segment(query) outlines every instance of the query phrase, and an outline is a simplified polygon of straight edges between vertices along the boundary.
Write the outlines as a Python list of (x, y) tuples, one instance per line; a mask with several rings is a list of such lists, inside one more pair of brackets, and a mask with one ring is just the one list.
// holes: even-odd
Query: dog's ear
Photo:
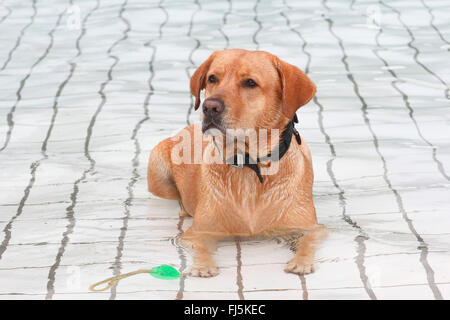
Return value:
[(316, 92), (316, 85), (298, 68), (277, 58), (275, 60), (275, 66), (278, 72), (281, 81), (282, 99), (282, 113), (291, 120), (293, 118), (297, 109), (309, 102), (312, 99)]
[(205, 78), (211, 64), (214, 58), (215, 54), (215, 51), (207, 60), (200, 65), (192, 76), (190, 80), (190, 86), (191, 94), (195, 96), (195, 102), (194, 109), (197, 110), (200, 104), (200, 93), (206, 86)]

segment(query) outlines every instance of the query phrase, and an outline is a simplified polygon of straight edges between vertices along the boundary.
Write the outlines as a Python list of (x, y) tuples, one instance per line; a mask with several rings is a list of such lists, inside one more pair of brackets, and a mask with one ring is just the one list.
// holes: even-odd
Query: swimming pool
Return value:
[[(450, 64), (450, 5), (443, 0), (385, 1), (252, 1), (145, 1), (141, 0), (81, 1), (3, 0), (0, 6), (0, 229), (0, 299), (388, 299), (448, 299), (450, 295), (450, 142), (447, 135), (450, 130)], [(125, 279), (110, 291), (95, 293), (88, 290), (89, 285), (116, 274), (168, 263), (184, 271), (192, 259), (179, 244), (178, 237), (191, 223), (191, 219), (178, 217), (179, 203), (150, 196), (146, 186), (146, 166), (150, 150), (162, 139), (200, 118), (193, 110), (188, 81), (191, 74), (215, 50), (225, 48), (264, 49), (303, 69), (319, 87), (315, 98), (298, 112), (300, 132), (311, 148), (315, 174), (314, 195), (319, 221), (335, 229), (318, 251), (316, 272), (303, 277), (283, 272), (284, 264), (292, 256), (288, 247), (275, 241), (228, 241), (220, 243), (215, 257), (221, 274), (209, 279), (189, 277), (167, 282), (143, 275)]]

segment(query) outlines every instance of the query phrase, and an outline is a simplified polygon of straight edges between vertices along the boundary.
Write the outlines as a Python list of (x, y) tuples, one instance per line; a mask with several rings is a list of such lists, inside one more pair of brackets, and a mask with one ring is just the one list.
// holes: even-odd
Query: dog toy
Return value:
[[(142, 269), (112, 277), (94, 284), (89, 287), (89, 290), (97, 292), (104, 291), (111, 287), (117, 282), (122, 279), (138, 274), (143, 273), (147, 273), (158, 279), (171, 280), (177, 279), (181, 277), (181, 273), (173, 267), (169, 265), (161, 265), (150, 269)], [(105, 287), (99, 289), (95, 288), (106, 283)]]

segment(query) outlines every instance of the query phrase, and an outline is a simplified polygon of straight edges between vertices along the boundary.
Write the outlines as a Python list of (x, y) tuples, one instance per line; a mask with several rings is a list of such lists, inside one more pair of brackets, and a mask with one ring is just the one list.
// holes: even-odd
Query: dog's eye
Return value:
[(211, 83), (216, 83), (217, 81), (217, 79), (215, 75), (210, 75), (208, 78), (208, 82)]
[(244, 79), (243, 85), (244, 87), (253, 88), (258, 86), (258, 84), (252, 79), (246, 79), (245, 81)]

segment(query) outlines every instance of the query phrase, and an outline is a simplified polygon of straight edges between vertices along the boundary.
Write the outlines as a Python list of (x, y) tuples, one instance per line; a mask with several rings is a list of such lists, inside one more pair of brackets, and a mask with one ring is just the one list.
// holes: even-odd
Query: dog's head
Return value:
[(223, 132), (229, 129), (282, 129), (293, 117), (298, 108), (304, 105), (314, 96), (316, 88), (313, 82), (298, 68), (269, 53), (261, 51), (250, 51), (237, 49), (216, 51), (197, 69), (191, 79), (190, 84), (191, 93), (195, 96), (195, 111), (201, 105), (200, 92), (205, 88), (205, 99), (202, 105), (202, 130), (205, 131), (211, 128), (216, 128)]

